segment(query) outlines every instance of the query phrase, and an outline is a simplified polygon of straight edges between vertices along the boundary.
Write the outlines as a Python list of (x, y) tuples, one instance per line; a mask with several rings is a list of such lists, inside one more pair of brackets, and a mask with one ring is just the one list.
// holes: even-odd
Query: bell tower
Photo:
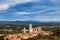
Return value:
[(29, 33), (32, 33), (33, 31), (32, 24), (29, 24)]

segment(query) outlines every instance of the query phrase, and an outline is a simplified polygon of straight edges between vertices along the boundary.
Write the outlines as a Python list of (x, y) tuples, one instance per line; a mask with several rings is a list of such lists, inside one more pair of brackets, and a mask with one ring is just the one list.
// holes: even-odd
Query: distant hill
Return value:
[(54, 21), (47, 22), (43, 22), (31, 20), (27, 20), (25, 21), (0, 21), (0, 24), (30, 24), (30, 23), (34, 24), (45, 25), (60, 25), (60, 22)]
[(39, 22), (40, 24), (40, 21), (32, 20), (26, 20), (26, 22)]
[(40, 22), (32, 21), (0, 21), (0, 24), (21, 24), (24, 23), (22, 24), (27, 23), (38, 23)]

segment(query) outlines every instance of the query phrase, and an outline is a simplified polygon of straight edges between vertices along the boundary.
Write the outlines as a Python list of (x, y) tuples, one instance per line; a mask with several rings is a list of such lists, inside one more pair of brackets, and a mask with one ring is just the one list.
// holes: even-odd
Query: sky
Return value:
[(0, 21), (21, 21), (30, 20), (43, 21), (60, 21), (60, 0), (0, 0)]

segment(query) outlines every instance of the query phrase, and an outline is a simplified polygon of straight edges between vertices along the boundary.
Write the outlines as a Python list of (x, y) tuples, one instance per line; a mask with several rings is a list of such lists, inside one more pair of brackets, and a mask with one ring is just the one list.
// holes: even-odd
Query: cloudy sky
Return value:
[(18, 21), (31, 20), (44, 21), (60, 21), (60, 0), (0, 0), (0, 21)]

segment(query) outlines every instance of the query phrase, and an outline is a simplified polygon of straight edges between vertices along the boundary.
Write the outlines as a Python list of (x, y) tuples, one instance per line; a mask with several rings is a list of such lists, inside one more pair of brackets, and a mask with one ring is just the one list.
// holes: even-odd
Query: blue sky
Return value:
[(0, 0), (0, 21), (18, 21), (31, 20), (44, 21), (60, 21), (60, 0)]

